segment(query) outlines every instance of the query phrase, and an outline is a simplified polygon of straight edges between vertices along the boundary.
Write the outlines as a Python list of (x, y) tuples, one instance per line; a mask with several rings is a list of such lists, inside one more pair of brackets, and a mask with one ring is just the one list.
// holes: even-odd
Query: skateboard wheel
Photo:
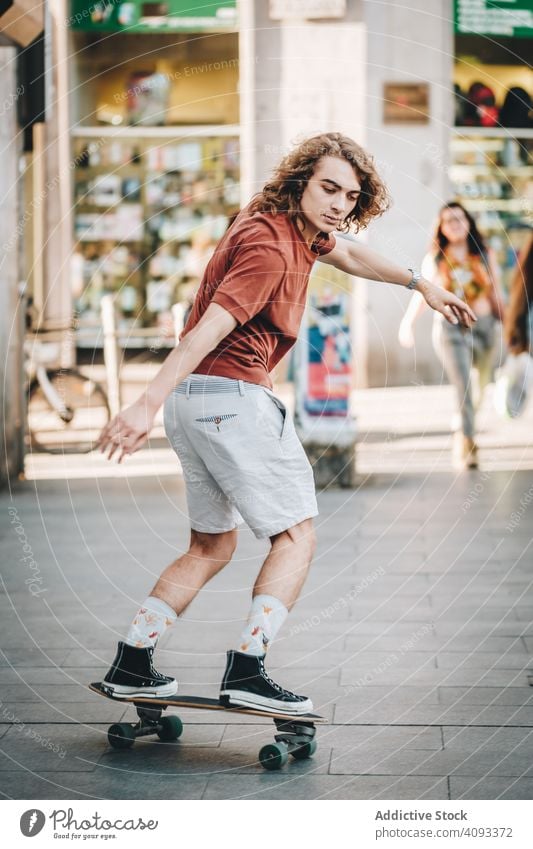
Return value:
[(259, 760), (264, 769), (271, 770), (278, 770), (285, 766), (288, 760), (288, 750), (286, 744), (280, 743), (275, 743), (263, 746), (259, 753)]
[(316, 740), (312, 740), (299, 746), (293, 750), (291, 752), (292, 757), (297, 760), (304, 760), (309, 758), (313, 756), (317, 748), (317, 744)]
[(133, 744), (135, 739), (135, 735), (133, 727), (126, 723), (119, 723), (111, 726), (108, 731), (108, 741), (111, 746), (116, 749), (125, 749), (131, 747)]
[(183, 731), (183, 724), (180, 718), (176, 716), (167, 716), (161, 718), (157, 734), (160, 740), (166, 742), (170, 742), (179, 738)]

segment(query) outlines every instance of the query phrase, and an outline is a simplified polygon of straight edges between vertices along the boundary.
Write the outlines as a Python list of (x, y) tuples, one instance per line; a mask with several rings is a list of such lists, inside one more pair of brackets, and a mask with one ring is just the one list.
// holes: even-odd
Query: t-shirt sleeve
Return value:
[(328, 235), (320, 236), (314, 243), (314, 249), (319, 256), (325, 255), (330, 252), (334, 248), (336, 244), (336, 240), (334, 235), (331, 233)]
[(260, 312), (268, 304), (274, 300), (287, 272), (286, 261), (282, 254), (272, 245), (266, 245), (254, 242), (238, 246), (231, 266), (216, 290), (210, 301), (218, 304), (232, 314), (239, 324), (244, 324)]

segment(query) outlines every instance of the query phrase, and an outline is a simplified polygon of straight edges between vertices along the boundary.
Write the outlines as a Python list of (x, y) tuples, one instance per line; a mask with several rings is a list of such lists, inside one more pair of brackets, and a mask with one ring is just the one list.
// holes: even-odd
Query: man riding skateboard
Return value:
[(271, 179), (234, 220), (208, 263), (192, 310), (179, 341), (141, 397), (107, 424), (99, 438), (100, 450), (120, 460), (138, 450), (148, 437), (158, 408), (164, 403), (165, 434), (181, 460), (191, 527), (189, 550), (167, 567), (137, 612), (104, 682), (116, 698), (140, 695), (170, 696), (177, 691), (177, 681), (156, 671), (152, 654), (161, 635), (182, 614), (201, 588), (231, 560), (237, 541), (237, 525), (244, 519), (257, 538), (269, 538), (271, 547), (255, 582), (249, 618), (234, 649), (228, 651), (220, 694), (226, 704), (301, 715), (314, 709), (310, 698), (292, 693), (271, 679), (264, 667), (265, 654), (299, 595), (316, 548), (312, 519), (318, 514), (312, 470), (285, 405), (273, 394), (270, 372), (295, 343), (304, 309), (309, 275), (315, 259), (353, 275), (419, 290), (430, 306), (443, 314), (450, 323), (469, 325), (476, 319), (470, 308), (451, 293), (427, 281), (411, 269), (401, 268), (358, 242), (334, 237), (333, 232), (357, 232), (388, 208), (387, 191), (365, 150), (341, 133), (326, 133), (307, 139), (282, 159)]

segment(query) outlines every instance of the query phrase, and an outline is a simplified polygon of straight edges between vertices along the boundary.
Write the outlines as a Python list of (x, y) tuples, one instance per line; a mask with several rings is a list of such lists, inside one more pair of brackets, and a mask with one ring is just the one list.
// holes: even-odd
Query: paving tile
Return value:
[(59, 694), (62, 703), (77, 702), (82, 702), (87, 698), (88, 694), (87, 685), (84, 683), (65, 683), (61, 685), (60, 692), (57, 685), (37, 684), (38, 685), (22, 684), (4, 684), (2, 687), (2, 701), (6, 703), (37, 702), (46, 705), (55, 705)]
[(1, 756), (0, 771), (13, 771), (24, 770), (37, 773), (42, 770), (56, 772), (81, 772), (94, 770), (100, 756), (99, 744), (107, 739), (107, 728), (102, 727), (76, 726), (61, 724), (40, 724), (20, 723), (9, 729), (0, 741)]
[(429, 691), (427, 696), (416, 702), (412, 699), (398, 698), (360, 698), (357, 693), (336, 702), (333, 722), (343, 724), (363, 723), (380, 725), (384, 723), (414, 725), (421, 724), (438, 725), (445, 724), (464, 725), (475, 724), (491, 726), (509, 725), (530, 727), (533, 719), (532, 704), (525, 706), (509, 704), (492, 704), (489, 698), (483, 703), (470, 704), (462, 700), (449, 700), (443, 704), (435, 703), (435, 691)]
[[(478, 654), (496, 653), (500, 656), (506, 652), (519, 653), (526, 656), (522, 659), (527, 660), (527, 653), (520, 637), (493, 637), (473, 636), (457, 637), (453, 635), (436, 637), (434, 630), (427, 630), (417, 640), (417, 646), (420, 650), (429, 651), (436, 654), (457, 652), (465, 654), (469, 652), (475, 652), (477, 658)], [(350, 634), (345, 637), (344, 650), (349, 652), (368, 648), (372, 651), (392, 651), (409, 639), (409, 634), (404, 637), (396, 634), (370, 637), (366, 635), (356, 635)]]
[[(239, 772), (254, 774), (263, 769), (257, 761), (258, 750), (244, 752), (233, 746), (206, 747), (187, 745), (184, 738), (172, 743), (161, 744), (150, 739), (136, 741), (132, 749), (124, 751), (107, 751), (102, 754), (98, 764), (104, 769), (113, 770), (116, 774), (124, 772), (136, 775), (139, 782), (149, 781), (151, 776), (178, 776), (190, 775), (207, 778), (212, 775), (223, 775)], [(265, 742), (271, 742), (269, 737)]]
[(61, 665), (64, 661), (68, 653), (68, 649), (54, 649), (42, 651), (35, 647), (21, 648), (13, 648), (5, 647), (0, 654), (0, 667), (42, 667), (53, 668)]
[(487, 776), (480, 778), (454, 776), (450, 776), (450, 799), (485, 800), (499, 799), (506, 800), (533, 800), (533, 778), (516, 778)]
[(379, 675), (375, 675), (368, 684), (363, 679), (356, 669), (342, 669), (339, 681), (341, 686), (357, 685), (358, 680), (362, 681), (363, 686), (376, 684), (383, 687), (385, 683), (391, 686), (399, 685), (432, 687), (440, 686), (515, 686), (525, 681), (524, 673), (520, 670), (506, 669), (482, 670), (471, 667), (458, 669), (436, 669), (429, 666), (416, 670), (400, 668), (396, 665), (392, 665)]
[(15, 685), (29, 687), (36, 687), (40, 685), (59, 686), (79, 684), (85, 687), (89, 679), (96, 680), (102, 671), (101, 667), (91, 669), (71, 667), (24, 667), (0, 667), (0, 683), (2, 687), (9, 685)]
[(518, 671), (524, 671), (529, 668), (528, 657), (526, 653), (519, 653), (507, 651), (502, 653), (479, 652), (471, 653), (465, 653), (455, 652), (451, 653), (443, 652), (439, 652), (436, 657), (437, 667), (444, 669), (454, 669), (474, 667), (478, 669), (496, 669), (500, 668), (509, 669), (514, 669)]
[(516, 752), (512, 756), (502, 754), (500, 758), (492, 752), (486, 752), (469, 754), (457, 749), (434, 752), (426, 752), (418, 750), (408, 750), (390, 753), (384, 752), (368, 752), (364, 758), (361, 752), (346, 752), (334, 749), (330, 767), (330, 774), (344, 774), (419, 775), (436, 776), (467, 775), (482, 778), (489, 776), (506, 776), (519, 778), (524, 777), (533, 778), (533, 765), (530, 753)]
[(281, 773), (266, 773), (253, 779), (238, 776), (218, 777), (209, 779), (203, 798), (208, 799), (302, 799), (306, 800), (331, 799), (345, 800), (368, 799), (448, 799), (447, 780), (439, 778), (434, 779), (393, 776), (387, 777), (366, 776), (350, 778), (327, 775), (300, 774), (295, 771), (301, 764), (293, 763)]
[(451, 728), (444, 725), (443, 730), (443, 740), (445, 748), (459, 748), (463, 751), (475, 752), (484, 748), (498, 754), (507, 754), (513, 749), (526, 752), (533, 756), (533, 731), (529, 728), (489, 728), (479, 727)]
[(0, 774), (0, 791), (5, 798), (16, 799), (140, 799), (201, 799), (207, 783), (206, 779), (188, 776), (171, 780), (167, 775), (155, 776), (140, 782), (136, 774), (116, 774), (112, 771), (96, 768), (93, 773), (58, 773), (46, 771), (33, 773), (23, 771)]
[(491, 705), (529, 706), (533, 705), (533, 688), (524, 687), (508, 687), (504, 688), (492, 687), (438, 687), (438, 700), (441, 705), (467, 705), (486, 706)]
[(88, 693), (87, 701), (79, 702), (61, 702), (55, 701), (47, 703), (41, 702), (19, 702), (5, 703), (0, 711), (0, 715), (5, 707), (7, 714), (0, 716), (0, 722), (21, 722), (33, 724), (52, 723), (65, 723), (69, 724), (117, 722), (124, 712), (124, 706)]

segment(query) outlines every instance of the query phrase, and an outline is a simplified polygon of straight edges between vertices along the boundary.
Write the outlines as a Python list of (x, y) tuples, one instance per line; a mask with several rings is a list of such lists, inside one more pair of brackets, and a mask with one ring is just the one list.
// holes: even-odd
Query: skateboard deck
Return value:
[(265, 716), (269, 718), (287, 720), (301, 720), (315, 723), (326, 722), (325, 718), (317, 714), (311, 713), (297, 715), (284, 713), (280, 711), (273, 711), (234, 706), (223, 705), (216, 699), (185, 695), (178, 695), (170, 697), (137, 697), (119, 698), (106, 691), (105, 685), (100, 682), (96, 682), (89, 685), (89, 689), (114, 701), (125, 703), (142, 704), (165, 707), (171, 707), (188, 708), (204, 710), (215, 710), (259, 716)]
[(163, 742), (172, 742), (178, 739), (183, 731), (183, 723), (177, 715), (161, 716), (166, 709), (172, 707), (187, 709), (210, 710), (272, 718), (276, 727), (275, 742), (261, 747), (258, 758), (264, 769), (277, 770), (286, 764), (290, 753), (295, 760), (302, 760), (311, 757), (317, 749), (315, 724), (327, 722), (325, 718), (317, 714), (311, 713), (297, 715), (265, 710), (225, 705), (214, 699), (191, 695), (178, 695), (171, 697), (135, 697), (119, 698), (109, 693), (102, 682), (94, 682), (89, 685), (90, 691), (116, 702), (133, 704), (136, 708), (139, 720), (136, 724), (124, 722), (113, 724), (108, 730), (108, 742), (114, 749), (123, 749), (130, 748), (137, 737), (157, 735)]

